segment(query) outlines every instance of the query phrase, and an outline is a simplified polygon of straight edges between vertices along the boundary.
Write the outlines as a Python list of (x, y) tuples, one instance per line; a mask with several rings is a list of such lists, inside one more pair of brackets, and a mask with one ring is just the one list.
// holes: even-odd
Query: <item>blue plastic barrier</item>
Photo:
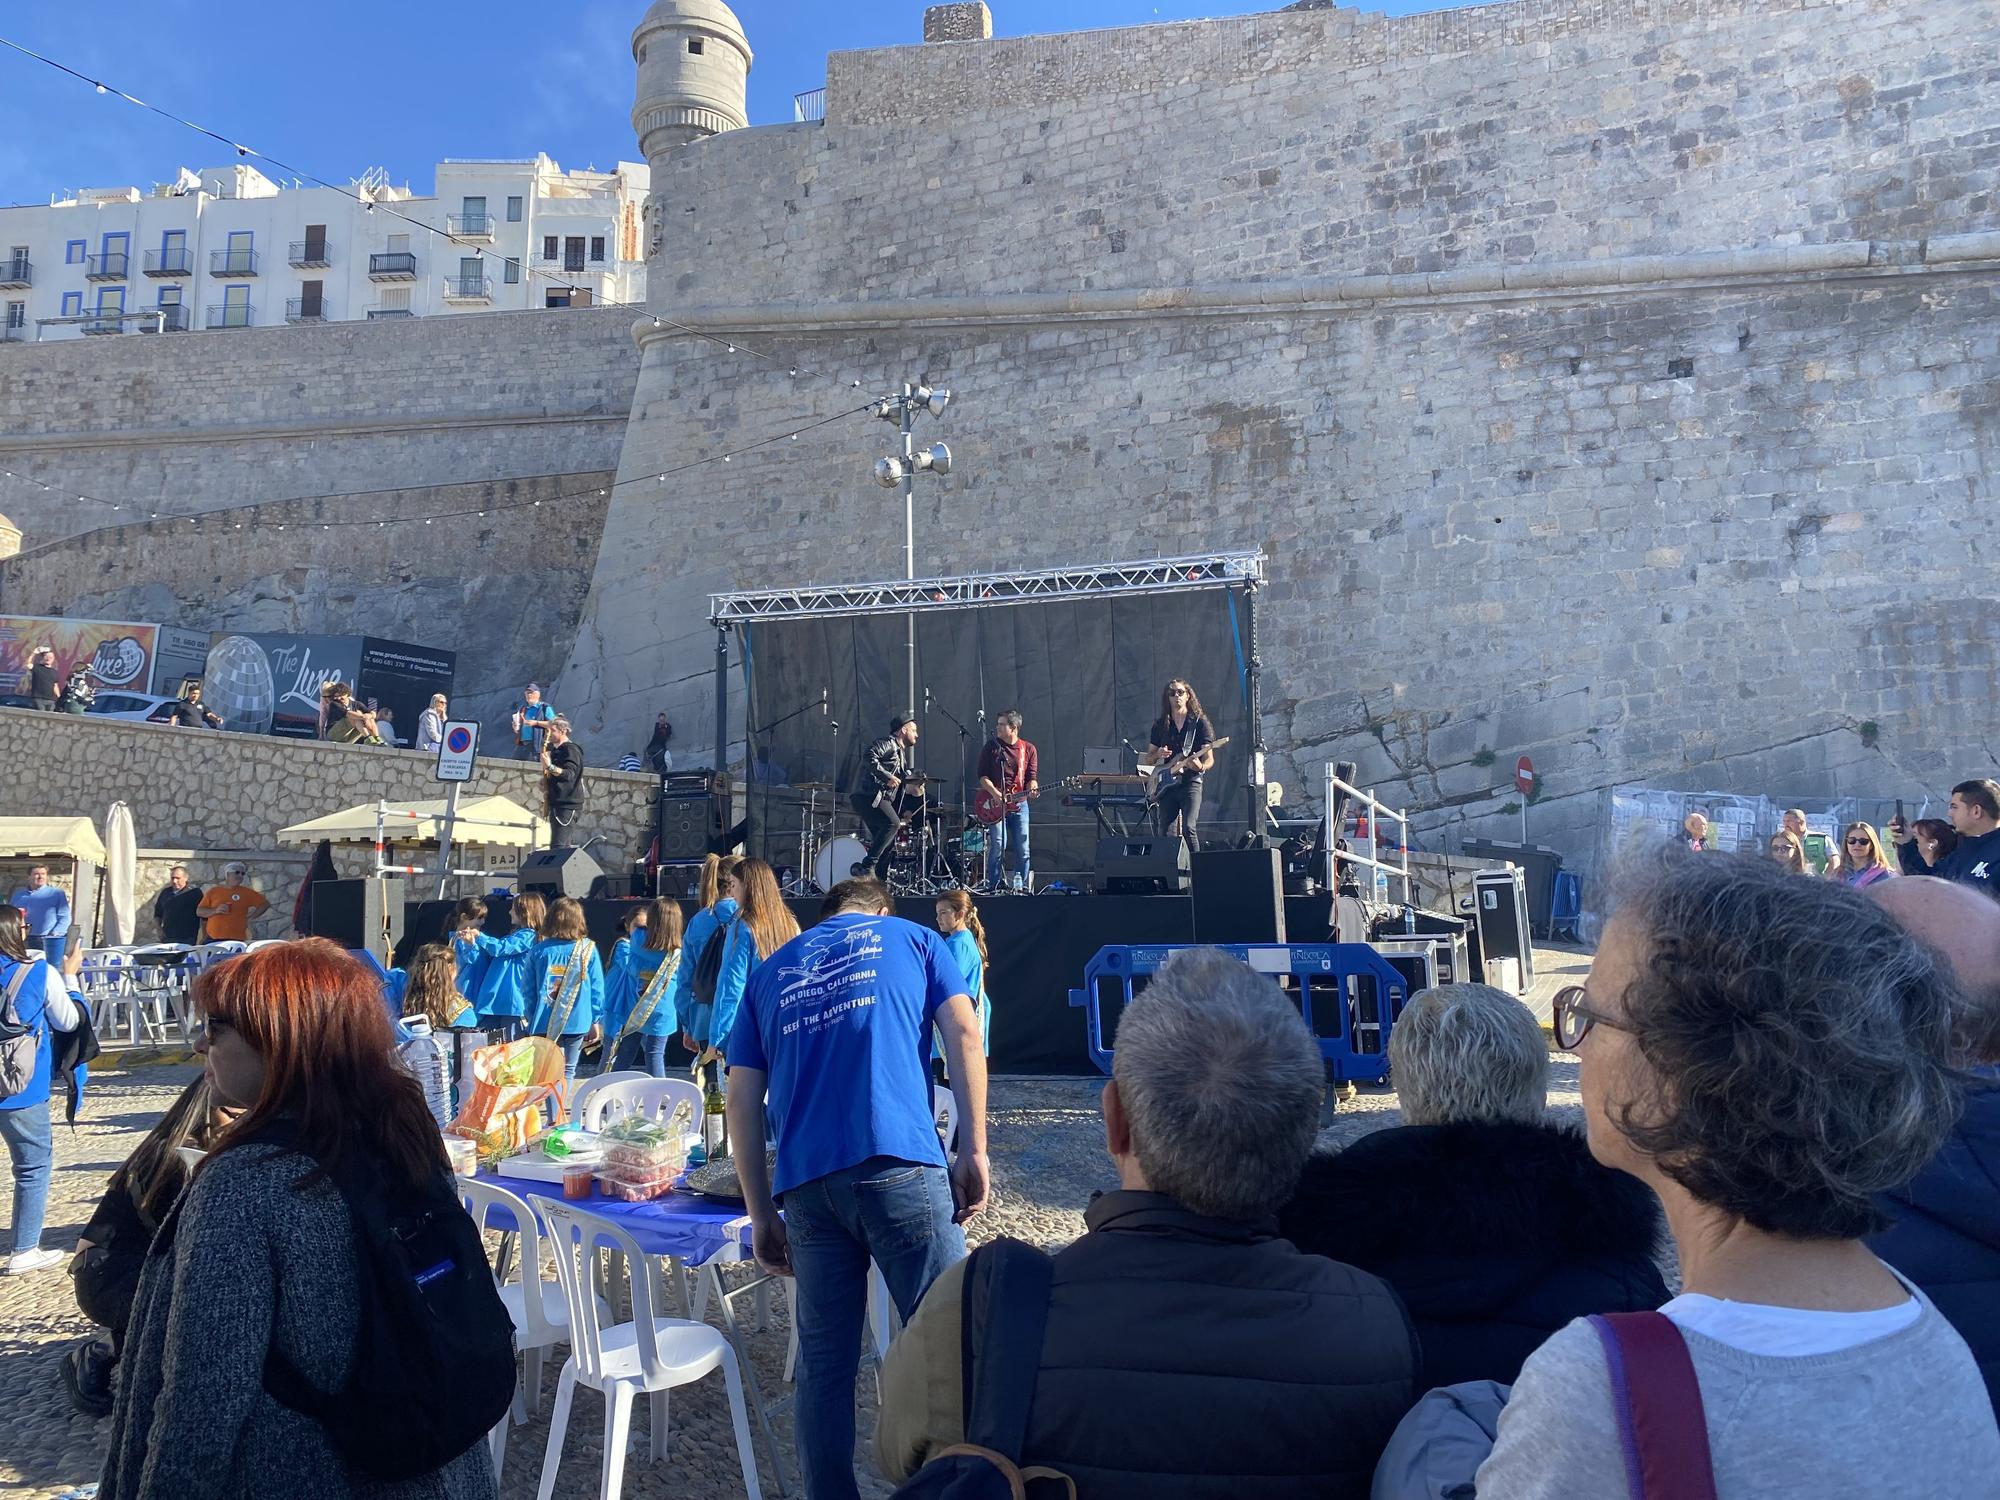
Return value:
[[(1300, 1008), (1335, 1081), (1385, 1081), (1389, 1072), (1387, 1045), (1392, 1024), (1410, 997), (1406, 979), (1367, 944), (1262, 944), (1258, 945), (1211, 945), (1283, 983), (1287, 975), (1293, 982), (1285, 988)], [(1111, 1027), (1107, 1029), (1103, 1003), (1108, 992), (1120, 1015), (1133, 998), (1135, 981), (1148, 978), (1188, 944), (1137, 947), (1109, 946), (1100, 949), (1086, 967), (1083, 988), (1069, 990), (1069, 1005), (1086, 1013), (1088, 1051), (1094, 1064), (1107, 1075), (1112, 1069)]]

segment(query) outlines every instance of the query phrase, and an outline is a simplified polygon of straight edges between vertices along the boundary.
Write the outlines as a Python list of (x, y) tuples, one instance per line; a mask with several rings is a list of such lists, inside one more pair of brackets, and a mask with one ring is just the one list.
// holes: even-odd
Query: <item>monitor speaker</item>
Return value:
[(719, 830), (715, 800), (705, 788), (691, 794), (685, 793), (674, 794), (662, 791), (657, 810), (658, 859), (663, 862), (703, 859), (709, 853), (711, 840)]
[(406, 883), (402, 878), (385, 877), (372, 879), (342, 879), (314, 882), (312, 910), (313, 935), (326, 938), (347, 949), (370, 951), (386, 965), (404, 936)]
[(1283, 854), (1277, 847), (1197, 852), (1191, 860), (1194, 940), (1202, 944), (1267, 944), (1287, 942), (1283, 895)]
[(601, 867), (584, 850), (576, 848), (557, 848), (532, 852), (521, 859), (516, 885), (521, 893), (536, 891), (551, 899), (566, 896), (582, 900), (589, 894), (595, 881), (603, 875)]
[(692, 900), (698, 896), (703, 863), (698, 862), (661, 863), (657, 871), (655, 890), (657, 896)]
[(1177, 835), (1145, 834), (1099, 838), (1096, 846), (1093, 887), (1099, 894), (1185, 894), (1189, 888), (1189, 856), (1185, 842)]

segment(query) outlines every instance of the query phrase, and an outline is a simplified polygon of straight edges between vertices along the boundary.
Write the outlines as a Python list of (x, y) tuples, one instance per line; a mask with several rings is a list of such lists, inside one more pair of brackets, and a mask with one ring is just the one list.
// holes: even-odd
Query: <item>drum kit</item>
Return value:
[[(934, 804), (927, 800), (921, 809), (909, 815), (898, 829), (888, 857), (886, 883), (895, 895), (931, 895), (964, 885), (967, 862), (984, 852), (981, 831), (960, 806)], [(846, 811), (847, 803), (827, 781), (797, 783), (791, 790), (805, 795), (800, 807), (798, 875), (786, 886), (788, 894), (800, 896), (823, 895), (865, 863), (870, 848), (866, 830), (850, 831), (858, 817)], [(942, 777), (912, 777), (926, 783), (939, 783)]]

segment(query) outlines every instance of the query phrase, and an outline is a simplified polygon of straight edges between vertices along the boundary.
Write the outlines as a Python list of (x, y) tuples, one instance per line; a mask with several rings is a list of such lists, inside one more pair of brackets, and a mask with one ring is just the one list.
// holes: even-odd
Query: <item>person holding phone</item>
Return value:
[(1990, 896), (2000, 900), (2000, 783), (1982, 777), (1961, 782), (1952, 788), (1947, 812), (1952, 829), (1958, 842), (1933, 865), (1926, 864), (1918, 845), (1916, 827), (1899, 812), (1890, 829), (1901, 868), (1904, 874), (1926, 874), (1974, 886)]

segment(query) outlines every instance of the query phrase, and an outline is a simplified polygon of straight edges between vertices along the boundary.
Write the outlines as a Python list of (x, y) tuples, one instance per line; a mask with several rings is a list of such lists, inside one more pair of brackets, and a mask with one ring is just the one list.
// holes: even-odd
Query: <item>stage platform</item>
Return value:
[[(1084, 1013), (1068, 1006), (1068, 991), (1080, 982), (1088, 960), (1104, 945), (1176, 944), (1193, 941), (1193, 902), (1186, 896), (1039, 895), (979, 897), (978, 908), (991, 955), (986, 982), (993, 1009), (990, 1066), (994, 1072), (1037, 1075), (1095, 1075), (1086, 1051)], [(1286, 897), (1287, 934), (1292, 942), (1329, 942), (1330, 897)], [(405, 950), (425, 941), (441, 941), (452, 902), (411, 902), (406, 909)], [(591, 934), (607, 956), (632, 901), (590, 900), (583, 902)], [(896, 914), (926, 926), (934, 926), (935, 904), (931, 897), (900, 899)], [(803, 928), (817, 919), (817, 899), (789, 903)], [(507, 931), (504, 906), (496, 905), (488, 927), (497, 937)], [(691, 917), (695, 903), (683, 902), (684, 911)]]

